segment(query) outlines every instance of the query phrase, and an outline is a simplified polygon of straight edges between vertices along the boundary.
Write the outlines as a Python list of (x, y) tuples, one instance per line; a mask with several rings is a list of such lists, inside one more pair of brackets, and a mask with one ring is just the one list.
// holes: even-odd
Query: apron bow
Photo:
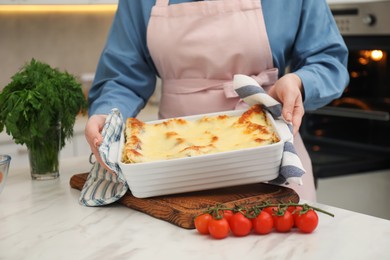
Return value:
[[(278, 69), (276, 68), (272, 68), (263, 71), (257, 75), (252, 75), (251, 78), (253, 78), (262, 88), (266, 89), (271, 86), (277, 81), (278, 77)], [(233, 82), (234, 81), (229, 81), (224, 83), (223, 84), (223, 88), (226, 98), (239, 98), (239, 96), (235, 89)], [(244, 109), (248, 107), (248, 106), (241, 98), (236, 105), (235, 109)]]

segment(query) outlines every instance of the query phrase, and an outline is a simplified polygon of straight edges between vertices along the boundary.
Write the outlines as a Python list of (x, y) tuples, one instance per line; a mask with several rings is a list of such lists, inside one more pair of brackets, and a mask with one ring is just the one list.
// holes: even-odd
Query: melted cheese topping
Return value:
[(235, 116), (221, 115), (210, 117), (205, 116), (195, 121), (191, 121), (175, 118), (164, 121), (160, 123), (152, 124), (144, 123), (135, 118), (128, 118), (126, 122), (125, 139), (125, 145), (122, 156), (122, 162), (127, 163), (136, 163), (187, 157), (236, 150), (270, 144), (280, 141), (272, 126), (268, 121), (266, 115), (259, 105), (252, 107), (240, 116)]

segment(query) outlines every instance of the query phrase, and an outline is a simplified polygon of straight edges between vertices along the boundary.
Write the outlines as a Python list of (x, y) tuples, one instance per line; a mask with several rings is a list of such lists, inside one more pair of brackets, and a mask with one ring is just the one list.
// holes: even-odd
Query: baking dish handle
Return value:
[(275, 121), (275, 125), (278, 130), (279, 136), (280, 134), (280, 139), (284, 142), (292, 140), (293, 136), (288, 124), (283, 120), (282, 119), (278, 119), (276, 120)]

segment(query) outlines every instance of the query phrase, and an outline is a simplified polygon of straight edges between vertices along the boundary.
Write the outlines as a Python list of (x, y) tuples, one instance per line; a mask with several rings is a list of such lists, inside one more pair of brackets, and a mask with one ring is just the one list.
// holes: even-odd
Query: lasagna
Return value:
[(164, 160), (210, 154), (268, 145), (279, 141), (278, 137), (262, 108), (258, 104), (244, 111), (242, 115), (232, 116), (222, 114), (214, 116), (204, 116), (194, 121), (187, 120), (184, 118), (173, 118), (157, 123), (145, 123), (135, 118), (127, 118), (125, 128), (125, 144), (122, 153), (122, 163), (138, 163)]

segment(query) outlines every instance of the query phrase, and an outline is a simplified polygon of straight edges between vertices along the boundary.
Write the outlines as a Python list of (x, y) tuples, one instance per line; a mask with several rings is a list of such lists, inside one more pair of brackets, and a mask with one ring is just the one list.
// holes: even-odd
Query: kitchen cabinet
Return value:
[(80, 4), (87, 1), (71, 0), (59, 0), (55, 1), (51, 0), (18, 0), (19, 4)]
[(1, 5), (17, 4), (18, 4), (20, 0), (3, 0), (2, 2), (1, 0)]
[(91, 4), (118, 4), (118, 0), (89, 0), (88, 2)]

